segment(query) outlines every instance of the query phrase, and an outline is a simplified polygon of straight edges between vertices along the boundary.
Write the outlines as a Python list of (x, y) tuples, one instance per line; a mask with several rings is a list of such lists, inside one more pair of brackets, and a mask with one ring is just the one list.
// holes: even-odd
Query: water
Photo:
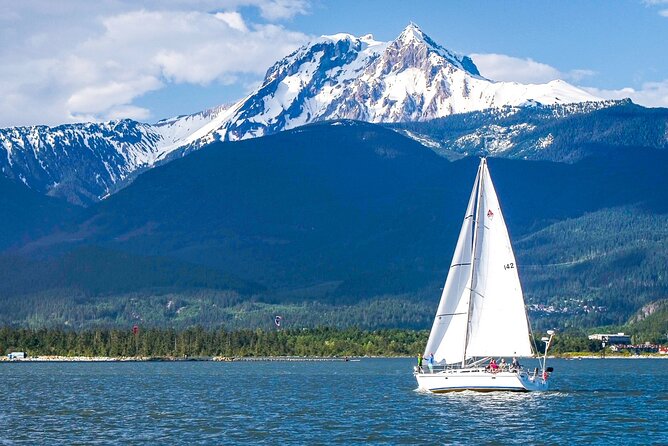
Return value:
[(0, 363), (0, 379), (5, 400), (0, 405), (0, 444), (398, 444), (490, 444), (611, 444), (668, 445), (668, 360), (555, 360), (552, 391), (544, 393), (461, 393), (434, 395), (415, 391), (416, 384), (411, 372), (414, 361), (407, 359), (365, 359), (360, 362), (266, 362), (240, 363), (189, 362), (171, 363)]

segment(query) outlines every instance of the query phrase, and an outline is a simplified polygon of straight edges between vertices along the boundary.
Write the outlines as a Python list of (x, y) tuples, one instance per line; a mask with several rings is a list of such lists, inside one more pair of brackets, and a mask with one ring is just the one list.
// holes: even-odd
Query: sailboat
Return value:
[[(546, 366), (547, 353), (555, 333), (550, 329), (542, 340), (546, 343), (544, 356), (538, 359), (539, 366), (532, 370), (522, 367), (518, 358), (535, 357), (530, 328), (515, 259), (506, 225), (490, 175), (486, 158), (482, 158), (477, 173), (449, 271), (424, 353), (424, 358), (428, 358), (429, 367), (415, 367), (414, 373), (420, 389), (436, 393), (467, 390), (482, 391), (540, 391), (548, 389), (548, 380), (553, 369)], [(504, 365), (507, 357), (509, 366)]]

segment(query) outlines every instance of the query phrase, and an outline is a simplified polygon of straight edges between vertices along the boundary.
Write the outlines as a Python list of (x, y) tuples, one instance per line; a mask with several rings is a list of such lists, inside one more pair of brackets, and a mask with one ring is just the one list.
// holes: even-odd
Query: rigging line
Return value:
[(531, 325), (529, 321), (528, 316), (526, 305), (524, 307), (525, 316), (527, 321), (527, 323), (529, 330), (531, 341), (532, 342), (534, 351), (538, 358), (540, 356), (537, 343)]
[(469, 287), (465, 288), (470, 291), (470, 292), (475, 294), (483, 298), (485, 298), (485, 296), (481, 293)]
[(464, 312), (461, 312), (457, 313), (448, 313), (438, 314), (435, 316), (439, 317), (448, 316), (461, 315), (465, 315), (468, 313)]
[(463, 266), (470, 265), (473, 263), (468, 262), (470, 263), (460, 263), (451, 265), (451, 268), (459, 266)]

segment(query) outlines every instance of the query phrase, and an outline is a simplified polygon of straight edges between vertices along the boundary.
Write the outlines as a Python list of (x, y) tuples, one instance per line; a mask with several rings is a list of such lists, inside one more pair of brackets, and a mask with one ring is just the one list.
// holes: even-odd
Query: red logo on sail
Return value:
[(494, 214), (491, 209), (489, 211), (488, 209), (487, 217), (491, 219), (493, 218)]

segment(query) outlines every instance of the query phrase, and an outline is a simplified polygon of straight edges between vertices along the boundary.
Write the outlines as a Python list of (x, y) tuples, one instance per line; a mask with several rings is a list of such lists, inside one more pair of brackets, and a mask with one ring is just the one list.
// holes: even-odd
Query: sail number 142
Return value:
[(504, 270), (513, 269), (515, 267), (514, 263), (509, 263), (504, 265)]

